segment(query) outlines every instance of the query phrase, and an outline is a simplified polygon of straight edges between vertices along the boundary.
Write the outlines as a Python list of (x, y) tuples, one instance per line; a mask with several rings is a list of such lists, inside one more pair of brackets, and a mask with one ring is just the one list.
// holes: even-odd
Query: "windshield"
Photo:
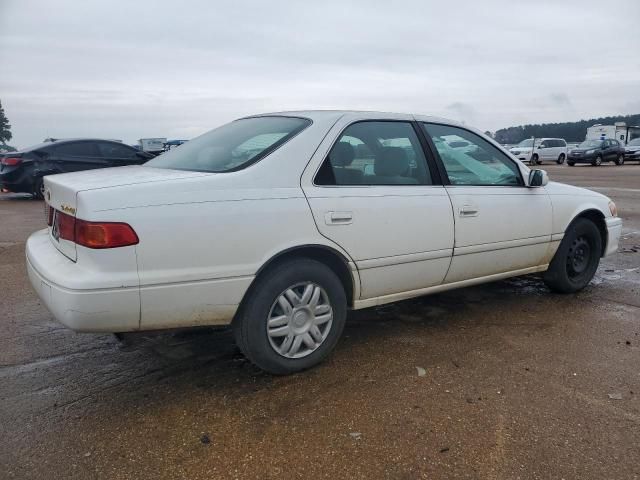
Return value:
[(531, 147), (533, 143), (533, 139), (526, 139), (522, 141), (516, 146), (521, 147)]
[(192, 140), (149, 161), (145, 165), (150, 167), (207, 172), (228, 172), (242, 169), (268, 155), (309, 125), (311, 121), (307, 119), (279, 116), (240, 119), (222, 126)]
[(598, 147), (602, 144), (600, 140), (587, 140), (583, 142), (577, 147), (582, 148), (593, 148)]
[(631, 146), (640, 146), (640, 137), (638, 138), (636, 138), (628, 142), (628, 145)]

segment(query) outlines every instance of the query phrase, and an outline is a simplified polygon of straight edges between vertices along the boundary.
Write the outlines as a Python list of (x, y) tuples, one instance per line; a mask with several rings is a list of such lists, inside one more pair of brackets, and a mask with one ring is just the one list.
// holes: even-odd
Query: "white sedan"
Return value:
[[(27, 242), (27, 264), (31, 283), (53, 315), (70, 329), (88, 332), (120, 332), (231, 324), (239, 347), (257, 366), (277, 374), (296, 372), (319, 363), (334, 348), (343, 330), (347, 311), (539, 271), (552, 291), (571, 293), (586, 287), (594, 275), (600, 258), (617, 251), (622, 224), (610, 199), (589, 190), (547, 181), (544, 170), (531, 170), (488, 137), (471, 128), (448, 120), (418, 115), (341, 111), (308, 111), (259, 115), (232, 121), (142, 165), (45, 176), (48, 228), (34, 233)], [(460, 138), (474, 148), (453, 148), (446, 139)]]

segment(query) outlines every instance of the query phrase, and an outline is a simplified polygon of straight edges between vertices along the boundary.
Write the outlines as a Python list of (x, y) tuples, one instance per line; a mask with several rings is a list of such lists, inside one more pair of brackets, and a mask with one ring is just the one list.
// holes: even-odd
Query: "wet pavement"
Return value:
[(23, 260), (25, 237), (45, 224), (42, 204), (21, 196), (0, 194), (0, 308), (2, 323), (0, 342), (0, 478), (208, 479), (221, 478), (462, 478), (529, 479), (640, 478), (640, 164), (601, 167), (544, 165), (552, 179), (597, 189), (613, 198), (625, 223), (620, 253), (604, 260), (592, 284), (580, 294), (565, 296), (550, 293), (537, 276), (526, 277), (440, 294), (353, 313), (337, 350), (327, 362), (310, 371), (290, 377), (274, 377), (260, 372), (242, 358), (226, 329), (132, 336), (124, 346), (111, 335), (76, 334), (57, 324), (30, 289)]

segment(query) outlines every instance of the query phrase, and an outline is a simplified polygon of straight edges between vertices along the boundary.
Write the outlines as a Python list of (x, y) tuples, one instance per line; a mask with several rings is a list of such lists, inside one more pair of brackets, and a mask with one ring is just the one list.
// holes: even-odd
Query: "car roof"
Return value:
[(291, 116), (307, 118), (313, 120), (324, 120), (333, 118), (336, 120), (344, 116), (358, 118), (362, 117), (374, 119), (375, 118), (383, 119), (414, 120), (441, 123), (445, 123), (453, 125), (466, 126), (457, 121), (441, 117), (418, 114), (408, 113), (360, 110), (293, 110), (291, 111), (285, 111), (264, 113), (246, 116), (242, 118), (251, 118), (265, 116)]
[(41, 149), (56, 145), (60, 145), (80, 141), (93, 141), (108, 142), (126, 146), (132, 148), (134, 148), (120, 141), (111, 139), (97, 138), (84, 138), (81, 137), (77, 138), (72, 138), (58, 139), (37, 144), (27, 147), (17, 152), (24, 153)]

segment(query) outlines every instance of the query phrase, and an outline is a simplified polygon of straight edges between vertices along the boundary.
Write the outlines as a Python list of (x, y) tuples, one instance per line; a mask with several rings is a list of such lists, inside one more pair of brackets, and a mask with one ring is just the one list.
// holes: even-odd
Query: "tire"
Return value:
[[(272, 374), (281, 375), (295, 373), (312, 367), (324, 360), (334, 348), (342, 334), (346, 320), (347, 302), (345, 291), (339, 278), (329, 267), (317, 261), (303, 258), (288, 261), (266, 271), (257, 279), (233, 324), (234, 337), (241, 351), (256, 366)], [(311, 297), (307, 296), (307, 288), (311, 288)], [(269, 327), (269, 318), (274, 325)], [(313, 349), (308, 342), (313, 342)], [(289, 305), (285, 311), (284, 304)]]
[(533, 154), (533, 155), (530, 160), (530, 165), (538, 165), (542, 163), (539, 159), (539, 157), (537, 154)]
[(560, 164), (564, 164), (565, 160), (565, 154), (563, 153), (561, 153), (558, 158), (557, 160), (557, 164), (562, 165)]
[(617, 159), (616, 157), (615, 164), (619, 166), (620, 166), (624, 164), (624, 155), (622, 154), (618, 154)]
[(33, 186), (33, 190), (32, 194), (35, 199), (39, 200), (43, 200), (44, 198), (44, 186), (43, 179), (44, 178), (40, 177), (36, 179), (35, 180)]
[(600, 166), (602, 163), (602, 157), (601, 155), (597, 155), (593, 161), (591, 162), (593, 166)]
[(602, 239), (599, 229), (591, 220), (584, 218), (578, 218), (568, 227), (563, 239), (555, 255), (543, 277), (545, 283), (552, 291), (560, 293), (572, 293), (582, 290), (592, 279), (598, 267), (602, 249)]
[(575, 166), (575, 162), (569, 161), (567, 161), (567, 165), (571, 167)]

